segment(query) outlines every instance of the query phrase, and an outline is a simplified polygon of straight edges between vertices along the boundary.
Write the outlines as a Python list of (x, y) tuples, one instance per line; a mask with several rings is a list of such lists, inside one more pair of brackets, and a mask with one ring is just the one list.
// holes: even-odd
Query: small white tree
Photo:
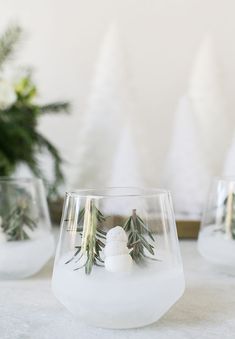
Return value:
[(180, 101), (178, 109), (176, 112), (175, 119), (169, 153), (167, 159), (164, 174), (164, 180), (165, 186), (172, 192), (177, 218), (199, 218), (201, 214), (210, 178), (209, 172), (206, 165), (206, 160), (204, 154), (204, 148), (200, 141), (193, 110), (190, 101), (187, 97), (183, 97)]
[(116, 151), (114, 157), (111, 174), (111, 177), (109, 181), (109, 186), (112, 187), (119, 187), (117, 186), (126, 187), (130, 186), (135, 187), (140, 187), (143, 183), (141, 179), (140, 170), (140, 165), (139, 156), (136, 144), (133, 139), (132, 130), (127, 126), (122, 129), (119, 139), (119, 143)]
[(188, 94), (190, 99), (192, 102), (192, 107), (195, 113), (195, 118), (199, 126), (199, 131), (206, 154), (206, 160), (213, 169), (214, 173), (219, 173), (221, 170), (224, 157), (224, 153), (228, 146), (229, 136), (229, 127), (228, 118), (224, 102), (221, 77), (215, 56), (212, 39), (211, 36), (207, 35), (201, 45), (196, 56), (192, 72)]
[(116, 25), (112, 25), (106, 35), (102, 44), (99, 57), (97, 62), (87, 109), (85, 113), (85, 117), (84, 122), (80, 128), (80, 131), (82, 135), (76, 146), (78, 148), (75, 185), (81, 186), (102, 186), (106, 185), (111, 172), (111, 167), (114, 151), (117, 147), (121, 126), (122, 128), (124, 118), (129, 114), (130, 108), (129, 89), (127, 85), (128, 81), (124, 61), (119, 42), (118, 30)]
[[(126, 125), (120, 132), (119, 140), (112, 164), (111, 175), (108, 182), (108, 187), (143, 187), (144, 185), (142, 178), (141, 172), (139, 155), (135, 140), (131, 129), (129, 125)], [(121, 198), (114, 201), (115, 202), (107, 200), (104, 209), (106, 214), (115, 215), (124, 215), (128, 216), (131, 215), (133, 209), (137, 208), (136, 201), (133, 201), (133, 206), (129, 205), (132, 203), (131, 199), (124, 200)]]

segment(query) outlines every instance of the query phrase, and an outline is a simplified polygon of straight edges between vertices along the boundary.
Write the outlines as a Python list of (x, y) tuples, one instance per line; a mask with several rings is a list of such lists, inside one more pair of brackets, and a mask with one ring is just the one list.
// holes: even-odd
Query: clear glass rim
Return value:
[(234, 182), (235, 184), (235, 175), (230, 175), (232, 176), (217, 176), (213, 177), (212, 181), (217, 181), (230, 182)]
[(13, 183), (27, 183), (38, 182), (42, 182), (42, 179), (41, 178), (29, 177), (14, 177), (0, 176), (0, 183), (8, 183), (6, 182)]
[[(171, 192), (166, 189), (157, 188), (137, 187), (128, 186), (126, 187), (107, 187), (87, 188), (77, 189), (70, 191), (66, 191), (65, 195), (67, 196), (65, 197), (80, 198), (92, 198), (96, 199), (109, 198), (134, 197), (149, 197), (166, 196), (170, 194), (170, 193)], [(113, 192), (120, 192), (123, 191), (123, 193), (122, 193), (117, 194)], [(135, 193), (133, 192), (136, 191)], [(101, 192), (103, 193), (98, 193)]]

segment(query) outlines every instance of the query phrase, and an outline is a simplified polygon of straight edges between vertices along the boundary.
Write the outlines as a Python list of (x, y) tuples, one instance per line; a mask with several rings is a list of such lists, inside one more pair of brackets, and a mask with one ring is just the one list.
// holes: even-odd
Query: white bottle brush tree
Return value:
[[(113, 156), (113, 160), (111, 169), (111, 173), (110, 177), (108, 181), (108, 187), (143, 187), (144, 185), (142, 178), (140, 164), (138, 149), (136, 145), (130, 124), (127, 123), (120, 131), (118, 143), (116, 150)], [(103, 207), (103, 212), (107, 214), (125, 215), (128, 216), (130, 212), (129, 209), (124, 200), (120, 199), (114, 204), (108, 199), (105, 203)]]
[(78, 148), (74, 179), (75, 185), (92, 186), (105, 186), (112, 170), (110, 165), (112, 162), (118, 143), (123, 122), (130, 113), (132, 103), (130, 99), (130, 90), (128, 84), (128, 79), (125, 62), (122, 51), (121, 41), (117, 25), (113, 24), (109, 28), (104, 38), (97, 61), (91, 86), (91, 92), (88, 99), (87, 109), (85, 110), (84, 119), (82, 126), (81, 136), (77, 142), (79, 146)]
[(144, 181), (141, 179), (140, 160), (138, 154), (138, 149), (136, 145), (130, 124), (126, 124), (120, 131), (119, 140), (114, 157), (111, 175), (109, 182), (109, 187), (141, 187)]
[(212, 168), (215, 174), (221, 172), (222, 166), (224, 159), (224, 155), (229, 143), (230, 133), (230, 125), (223, 93), (222, 78), (222, 74), (218, 64), (212, 38), (213, 37), (208, 34), (202, 42), (195, 59), (191, 76), (188, 93), (188, 96), (191, 101), (193, 111), (194, 111), (196, 121), (199, 127), (198, 133), (199, 133), (206, 156), (206, 160), (210, 168)]
[(207, 192), (207, 188), (210, 181), (210, 172), (207, 165), (203, 148), (198, 131), (198, 127), (191, 103), (187, 96), (180, 99), (178, 108), (175, 115), (171, 142), (169, 151), (166, 162), (163, 181), (166, 187), (171, 190), (174, 200), (174, 202), (177, 218), (187, 218), (198, 219), (200, 218), (204, 202)]

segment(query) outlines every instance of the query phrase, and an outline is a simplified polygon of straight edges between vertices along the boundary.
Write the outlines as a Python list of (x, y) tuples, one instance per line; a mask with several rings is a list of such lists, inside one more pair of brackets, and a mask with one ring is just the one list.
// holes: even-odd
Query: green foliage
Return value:
[[(75, 261), (78, 265), (78, 267), (74, 269), (77, 270), (85, 267), (85, 273), (90, 275), (93, 265), (102, 266), (104, 262), (101, 257), (102, 250), (105, 246), (106, 233), (102, 229), (102, 225), (106, 220), (105, 216), (99, 211), (91, 200), (88, 205), (80, 211), (76, 225), (74, 225), (74, 220), (67, 218), (65, 220), (68, 224), (67, 231), (75, 231), (79, 232), (82, 238), (82, 241), (80, 245), (75, 247), (75, 252), (72, 258), (68, 260), (65, 264)], [(136, 214), (136, 210), (134, 209), (131, 216), (126, 221), (123, 228), (128, 233), (128, 243), (127, 245), (130, 250), (130, 254), (134, 262), (138, 265), (144, 265), (147, 259), (157, 261), (155, 257), (155, 248), (152, 244), (155, 240), (151, 232), (148, 227), (140, 217)], [(78, 262), (82, 262), (81, 266)]]
[(134, 208), (132, 215), (128, 218), (123, 227), (126, 232), (127, 232), (128, 236), (128, 246), (131, 250), (130, 254), (132, 258), (136, 264), (141, 265), (145, 263), (146, 259), (150, 259), (155, 260), (155, 257), (150, 257), (146, 255), (146, 251), (153, 256), (155, 255), (154, 250), (154, 246), (147, 240), (146, 236), (148, 236), (154, 243), (154, 239), (150, 231), (141, 218), (136, 214), (136, 210)]
[(16, 46), (17, 42), (18, 43), (22, 33), (22, 31), (20, 27), (16, 25), (9, 27), (0, 38), (0, 68), (2, 67), (5, 61), (9, 60), (15, 50)]
[(26, 240), (30, 239), (24, 227), (28, 227), (32, 232), (37, 226), (33, 219), (30, 218), (28, 214), (27, 207), (23, 207), (19, 205), (18, 205), (11, 211), (4, 221), (3, 225), (1, 226), (3, 230), (7, 237), (8, 241), (13, 241)]
[[(73, 257), (65, 263), (67, 264), (74, 260), (78, 263), (78, 267), (74, 270), (85, 268), (85, 272), (88, 276), (90, 274), (94, 265), (99, 266), (103, 266), (104, 261), (102, 259), (100, 255), (102, 250), (105, 246), (104, 242), (102, 241), (106, 239), (106, 232), (100, 229), (102, 224), (106, 219), (104, 216), (97, 208), (91, 200), (90, 204), (80, 211), (78, 219), (77, 231), (81, 234), (82, 238), (82, 242), (80, 246), (75, 247), (76, 250)], [(85, 263), (79, 266), (79, 262), (84, 258), (85, 255)], [(78, 225), (82, 222), (82, 226)], [(70, 229), (67, 230), (70, 231)]]
[[(35, 103), (37, 91), (36, 87), (32, 80), (31, 74), (29, 73), (23, 77), (14, 85), (14, 89), (17, 99), (10, 107), (0, 110), (0, 176), (9, 176), (13, 174), (19, 164), (25, 164), (31, 170), (34, 175), (43, 179), (46, 185), (50, 197), (54, 197), (57, 193), (57, 188), (63, 181), (63, 174), (61, 169), (62, 159), (58, 151), (53, 144), (38, 131), (38, 122), (41, 116), (47, 113), (53, 113), (68, 112), (70, 105), (66, 102), (58, 102), (41, 105)], [(16, 26), (8, 28), (0, 40), (0, 68), (12, 54), (21, 36), (21, 29)], [(40, 154), (44, 154), (45, 152), (49, 155), (53, 162), (53, 178), (51, 182), (47, 179), (42, 170), (38, 159)]]
[[(230, 223), (230, 230), (232, 239), (234, 239), (235, 241), (235, 195), (233, 192), (232, 197), (232, 213)], [(228, 197), (226, 197), (223, 204), (223, 216), (222, 221), (223, 223), (223, 227), (222, 231), (225, 232), (225, 226), (228, 207)]]
[[(13, 193), (18, 194), (17, 202), (8, 212), (9, 196), (4, 196), (5, 206), (3, 201), (0, 202), (4, 205), (0, 207), (4, 207), (4, 211), (1, 209), (1, 217), (2, 221), (1, 226), (2, 231), (4, 232), (8, 241), (13, 241), (28, 240), (29, 236), (27, 232), (27, 228), (32, 231), (37, 227), (37, 222), (31, 218), (30, 213), (30, 205), (31, 197), (23, 189)], [(5, 193), (10, 193), (9, 191)]]

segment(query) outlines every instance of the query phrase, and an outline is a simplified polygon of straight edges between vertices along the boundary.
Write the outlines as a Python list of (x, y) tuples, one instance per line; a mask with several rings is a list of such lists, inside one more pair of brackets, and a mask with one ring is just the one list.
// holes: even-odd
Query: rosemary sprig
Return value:
[[(235, 240), (235, 193), (232, 193), (230, 197), (231, 198), (229, 203), (229, 197), (226, 197), (223, 204), (223, 215), (222, 219), (223, 225), (222, 232), (225, 232), (226, 234), (226, 231), (230, 233), (231, 238)], [(230, 207), (232, 213), (228, 214), (228, 208)], [(228, 206), (230, 202), (231, 205), (232, 206)], [(229, 226), (229, 230), (228, 228)]]
[(17, 42), (18, 44), (22, 34), (22, 32), (21, 28), (17, 25), (12, 25), (14, 26), (10, 26), (4, 33), (0, 39), (0, 68), (1, 68), (5, 61), (11, 57), (15, 50)]
[(32, 219), (29, 216), (29, 210), (27, 202), (23, 199), (22, 200), (18, 202), (17, 206), (13, 208), (10, 212), (3, 220), (1, 227), (3, 231), (6, 235), (8, 241), (13, 241), (26, 240), (30, 239), (30, 238), (25, 230), (25, 226), (26, 226), (31, 230), (33, 231), (37, 226), (36, 222)]
[[(104, 216), (97, 208), (92, 200), (88, 199), (85, 208), (80, 211), (78, 219), (77, 231), (81, 233), (82, 239), (81, 246), (75, 246), (76, 250), (72, 258), (65, 263), (67, 264), (74, 260), (79, 263), (79, 262), (85, 255), (85, 264), (74, 269), (77, 270), (85, 267), (85, 273), (89, 275), (92, 271), (93, 265), (99, 266), (103, 266), (104, 261), (102, 259), (100, 254), (105, 245), (103, 241), (106, 237), (106, 232), (100, 229), (101, 224), (107, 219)], [(83, 222), (82, 233), (81, 230), (81, 226), (79, 225), (82, 220)]]
[(132, 215), (128, 218), (123, 227), (128, 234), (128, 246), (131, 250), (130, 254), (132, 258), (136, 264), (141, 265), (145, 263), (146, 259), (157, 260), (154, 258), (146, 255), (146, 250), (151, 256), (155, 256), (154, 247), (152, 244), (147, 241), (146, 234), (154, 243), (154, 239), (148, 227), (140, 217), (136, 213), (136, 209), (133, 209)]

